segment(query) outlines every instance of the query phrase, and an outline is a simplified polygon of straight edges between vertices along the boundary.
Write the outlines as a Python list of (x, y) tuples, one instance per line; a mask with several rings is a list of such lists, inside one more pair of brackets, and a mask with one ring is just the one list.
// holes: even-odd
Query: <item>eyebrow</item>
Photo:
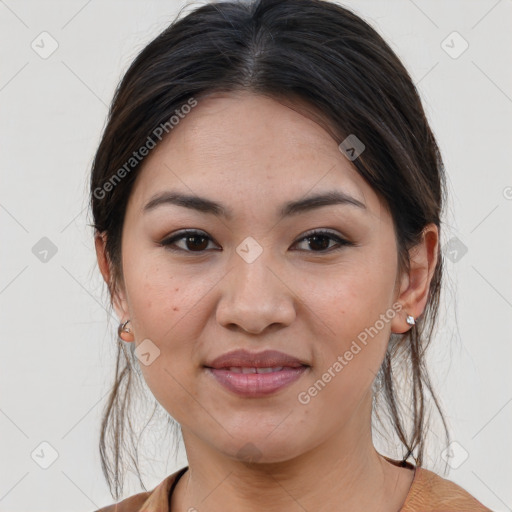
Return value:
[[(233, 211), (219, 203), (207, 198), (195, 195), (191, 195), (170, 191), (155, 194), (143, 208), (143, 213), (153, 210), (162, 205), (175, 205), (195, 210), (203, 213), (212, 214), (216, 216), (221, 216), (229, 220), (233, 218)], [(320, 193), (306, 198), (288, 202), (283, 205), (279, 213), (280, 218), (291, 216), (307, 212), (321, 207), (333, 205), (347, 205), (366, 210), (366, 205), (357, 199), (341, 191), (328, 191), (330, 192)]]

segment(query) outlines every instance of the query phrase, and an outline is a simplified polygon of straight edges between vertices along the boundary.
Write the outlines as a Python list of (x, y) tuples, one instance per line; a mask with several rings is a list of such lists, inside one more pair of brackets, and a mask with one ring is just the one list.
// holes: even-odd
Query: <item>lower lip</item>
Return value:
[(295, 368), (285, 368), (276, 372), (257, 374), (259, 373), (246, 374), (233, 372), (227, 369), (222, 369), (206, 368), (206, 370), (214, 376), (224, 387), (238, 395), (246, 397), (260, 397), (267, 396), (289, 385), (298, 379), (309, 368), (305, 366)]

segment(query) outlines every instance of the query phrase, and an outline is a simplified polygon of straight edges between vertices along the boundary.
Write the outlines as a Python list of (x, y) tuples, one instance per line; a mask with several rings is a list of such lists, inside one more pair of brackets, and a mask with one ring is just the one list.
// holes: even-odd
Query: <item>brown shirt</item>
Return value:
[[(439, 476), (433, 472), (416, 466), (413, 481), (400, 512), (493, 512), (478, 501), (460, 486)], [(123, 500), (118, 503), (99, 509), (93, 512), (172, 512), (169, 508), (170, 497), (178, 480), (187, 471), (188, 465), (165, 478), (160, 484), (150, 491), (139, 493)]]

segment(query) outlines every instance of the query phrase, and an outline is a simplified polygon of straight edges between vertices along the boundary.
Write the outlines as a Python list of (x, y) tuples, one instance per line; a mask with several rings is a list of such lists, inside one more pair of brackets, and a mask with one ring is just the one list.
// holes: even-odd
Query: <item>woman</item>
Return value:
[[(102, 511), (324, 511), (489, 511), (463, 488), (423, 468), (428, 394), (443, 418), (425, 368), (424, 353), (436, 324), (443, 264), (439, 241), (445, 186), (442, 160), (412, 80), (392, 50), (370, 26), (347, 9), (322, 0), (258, 0), (254, 2), (205, 4), (171, 25), (142, 51), (120, 82), (92, 168), (91, 198), (98, 263), (120, 323), (119, 336), (132, 350), (119, 341), (118, 370), (102, 427), (101, 452), (104, 472), (118, 500), (120, 451), (130, 381), (137, 368), (157, 401), (180, 426), (189, 465), (166, 477), (157, 487), (107, 507)], [(393, 430), (388, 441), (401, 443), (401, 461), (380, 454), (373, 444), (372, 423), (384, 401)], [(106, 456), (108, 431), (114, 438), (114, 468)]]

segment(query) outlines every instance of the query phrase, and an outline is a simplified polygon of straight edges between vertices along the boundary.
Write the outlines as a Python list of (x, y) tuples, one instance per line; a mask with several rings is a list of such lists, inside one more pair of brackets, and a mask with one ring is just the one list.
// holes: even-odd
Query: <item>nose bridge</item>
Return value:
[(271, 323), (280, 323), (285, 324), (293, 320), (295, 314), (292, 300), (288, 289), (275, 274), (278, 266), (274, 260), (271, 248), (264, 247), (251, 237), (247, 237), (236, 249), (231, 258), (230, 266), (231, 270), (228, 275), (217, 312), (218, 321), (223, 324), (236, 324), (248, 331), (259, 332)]
[(264, 247), (255, 238), (248, 236), (237, 246), (231, 262), (234, 266), (235, 285), (238, 295), (260, 296), (263, 291), (272, 291), (275, 283), (272, 283), (276, 278), (270, 270), (273, 266), (272, 259), (272, 249), (268, 246)]

